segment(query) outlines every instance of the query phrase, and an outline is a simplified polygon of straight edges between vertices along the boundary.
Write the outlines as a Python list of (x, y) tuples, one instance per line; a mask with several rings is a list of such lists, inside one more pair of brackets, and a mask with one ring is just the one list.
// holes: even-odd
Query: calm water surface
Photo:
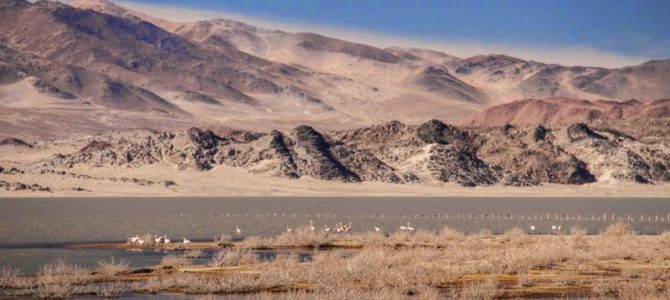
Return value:
[[(287, 226), (306, 226), (311, 219), (319, 229), (326, 224), (332, 227), (337, 222), (352, 223), (354, 231), (370, 231), (376, 224), (386, 232), (393, 232), (402, 224), (409, 222), (417, 229), (438, 230), (447, 226), (466, 232), (477, 232), (484, 229), (499, 233), (513, 227), (527, 229), (530, 224), (537, 226), (537, 233), (548, 232), (551, 225), (562, 225), (565, 229), (577, 226), (595, 234), (616, 220), (630, 220), (639, 233), (654, 234), (670, 229), (670, 198), (663, 199), (537, 198), (278, 198), (78, 198), (0, 199), (0, 265), (18, 268), (27, 273), (33, 272), (45, 263), (60, 259), (93, 268), (99, 260), (111, 258), (128, 260), (133, 267), (157, 264), (165, 253), (161, 251), (128, 252), (123, 250), (74, 250), (62, 248), (64, 244), (99, 242), (123, 242), (129, 234), (166, 234), (174, 241), (184, 239), (210, 241), (216, 236), (226, 233), (241, 239), (246, 235), (271, 235), (284, 231)], [(240, 236), (234, 234), (236, 225), (243, 229)]]

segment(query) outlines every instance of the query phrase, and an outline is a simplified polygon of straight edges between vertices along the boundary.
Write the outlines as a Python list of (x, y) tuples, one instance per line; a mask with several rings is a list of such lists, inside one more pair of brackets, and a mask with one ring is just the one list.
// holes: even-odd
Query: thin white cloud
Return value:
[(174, 22), (188, 22), (200, 20), (219, 18), (230, 19), (247, 23), (251, 25), (290, 32), (312, 32), (345, 40), (383, 47), (393, 46), (426, 48), (440, 51), (460, 57), (468, 57), (480, 54), (504, 54), (524, 59), (570, 66), (576, 65), (614, 68), (639, 64), (651, 59), (647, 57), (632, 56), (609, 52), (582, 45), (568, 46), (536, 45), (510, 45), (491, 43), (480, 41), (454, 40), (428, 40), (417, 38), (389, 35), (385, 33), (369, 32), (346, 28), (285, 21), (267, 18), (261, 18), (227, 12), (198, 9), (185, 6), (162, 5), (128, 1), (114, 1), (115, 3), (140, 12)]

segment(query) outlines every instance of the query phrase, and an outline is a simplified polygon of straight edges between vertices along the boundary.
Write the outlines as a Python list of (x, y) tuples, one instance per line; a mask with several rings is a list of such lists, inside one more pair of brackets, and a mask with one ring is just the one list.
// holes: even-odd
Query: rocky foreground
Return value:
[[(17, 186), (32, 190), (49, 189), (41, 186), (33, 188), (31, 183), (12, 182), (10, 177), (25, 174), (107, 180), (131, 183), (142, 186), (171, 186), (181, 184), (170, 180), (156, 181), (127, 177), (117, 172), (104, 178), (81, 174), (71, 170), (119, 167), (122, 172), (141, 169), (158, 164), (173, 166), (178, 171), (207, 172), (220, 165), (243, 170), (249, 173), (293, 179), (311, 178), (329, 181), (352, 182), (371, 181), (400, 184), (411, 183), (450, 182), (469, 187), (495, 185), (510, 186), (534, 186), (546, 183), (580, 185), (600, 181), (614, 182), (625, 181), (646, 184), (670, 182), (670, 144), (665, 140), (651, 139), (638, 133), (655, 130), (637, 131), (635, 135), (604, 127), (593, 127), (582, 123), (550, 128), (537, 125), (484, 128), (463, 128), (432, 120), (420, 125), (411, 125), (395, 122), (347, 131), (320, 131), (308, 126), (300, 126), (288, 131), (274, 131), (267, 133), (229, 130), (221, 133), (195, 128), (171, 133), (140, 130), (105, 133), (73, 141), (64, 140), (31, 144), (16, 139), (6, 141), (2, 147), (25, 148), (26, 153), (52, 148), (53, 154), (0, 168), (5, 189), (9, 190)], [(78, 148), (60, 147), (71, 142)]]

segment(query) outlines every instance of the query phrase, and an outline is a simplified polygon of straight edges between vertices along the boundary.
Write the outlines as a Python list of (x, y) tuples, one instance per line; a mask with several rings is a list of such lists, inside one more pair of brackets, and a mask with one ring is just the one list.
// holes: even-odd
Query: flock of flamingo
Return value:
[[(344, 224), (341, 221), (332, 228), (324, 224), (323, 231), (327, 233), (333, 232), (338, 233), (349, 233), (352, 229), (352, 223)], [(128, 243), (140, 245), (148, 244), (147, 239), (143, 238), (137, 235), (127, 237)], [(165, 233), (164, 235), (152, 235), (155, 244), (171, 244), (172, 242)], [(415, 228), (411, 226), (410, 222), (400, 224), (398, 231), (403, 232), (416, 232)], [(562, 229), (562, 225), (551, 225), (551, 233), (556, 234), (560, 234)], [(317, 231), (317, 229), (313, 222), (310, 219), (308, 229), (311, 231)], [(182, 244), (189, 244), (192, 242), (188, 239), (182, 238), (180, 242)], [(531, 233), (534, 234), (536, 230), (536, 226), (532, 224), (529, 227)], [(286, 230), (287, 233), (295, 233), (294, 229), (287, 225)], [(374, 224), (373, 231), (381, 233), (382, 229)], [(236, 226), (235, 232), (239, 236), (242, 232), (239, 226)]]
[[(331, 228), (327, 225), (323, 224), (323, 231), (328, 233), (332, 232), (339, 233), (346, 233), (351, 232), (352, 227), (351, 222), (347, 224), (340, 222)], [(143, 238), (138, 235), (128, 236), (128, 243), (142, 246), (148, 244), (147, 239)], [(153, 235), (154, 244), (170, 244), (173, 242), (167, 237), (167, 233), (162, 235)], [(403, 223), (398, 227), (398, 231), (403, 232), (413, 232), (417, 230), (408, 222), (407, 223)], [(556, 234), (560, 234), (562, 229), (561, 225), (551, 225), (551, 233)], [(309, 221), (309, 231), (317, 231), (313, 221)], [(190, 244), (192, 241), (182, 237), (180, 244)], [(242, 234), (242, 230), (239, 226), (235, 226), (235, 233), (238, 235)], [(531, 234), (534, 234), (536, 229), (535, 225), (531, 224), (529, 227)], [(286, 225), (286, 233), (295, 233), (294, 229)], [(380, 232), (383, 230), (375, 224), (373, 228), (375, 232)]]

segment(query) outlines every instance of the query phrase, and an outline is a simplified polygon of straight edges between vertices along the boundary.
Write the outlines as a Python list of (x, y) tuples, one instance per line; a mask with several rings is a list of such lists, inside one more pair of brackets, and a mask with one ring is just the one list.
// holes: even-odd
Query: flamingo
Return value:
[(531, 233), (534, 233), (536, 228), (535, 226), (531, 224), (530, 227)]
[(137, 240), (137, 244), (139, 245), (143, 245), (145, 244), (145, 240), (140, 238), (138, 239)]
[(156, 244), (160, 244), (162, 242), (163, 238), (163, 236), (159, 236), (154, 239)]
[(168, 238), (167, 237), (165, 234), (163, 237), (163, 240), (164, 244), (170, 244), (171, 242), (172, 241)]
[(556, 233), (558, 228), (556, 225), (552, 225), (551, 228), (553, 233)]
[(183, 238), (183, 242), (181, 243), (186, 244), (190, 244), (191, 242), (191, 241), (185, 238)]
[(137, 243), (140, 239), (141, 238), (137, 235), (133, 236), (128, 237), (129, 242), (132, 243)]
[(381, 230), (381, 228), (375, 225), (374, 228), (375, 232), (380, 232)]
[(324, 231), (326, 232), (330, 232), (331, 230), (331, 228), (326, 225), (324, 225)]
[(316, 230), (315, 226), (314, 226), (312, 221), (310, 219), (309, 224), (310, 222), (310, 227), (309, 227), (311, 231), (315, 231)]
[(353, 223), (349, 222), (348, 226), (343, 226), (343, 231), (346, 232), (350, 232), (352, 228), (352, 224)]
[(401, 224), (399, 228), (400, 231), (404, 231), (408, 229), (407, 228), (404, 224)]
[(287, 224), (286, 229), (286, 231), (289, 233), (293, 233), (294, 232), (292, 228), (290, 228)]
[(343, 231), (343, 227), (341, 222), (335, 225), (337, 226), (335, 228), (337, 233), (341, 233)]
[(241, 230), (238, 225), (237, 227), (236, 225), (236, 232), (238, 235), (241, 234), (242, 231)]
[(411, 232), (415, 231), (415, 228), (410, 226), (410, 224), (408, 221), (407, 224), (406, 230)]

